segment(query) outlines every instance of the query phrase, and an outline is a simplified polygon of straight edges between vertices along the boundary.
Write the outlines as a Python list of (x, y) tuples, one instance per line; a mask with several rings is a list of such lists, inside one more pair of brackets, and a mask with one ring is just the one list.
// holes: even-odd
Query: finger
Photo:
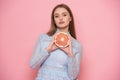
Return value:
[(70, 38), (70, 42), (72, 42), (72, 39), (70, 35), (69, 40)]
[(54, 42), (54, 39), (52, 39), (50, 43), (51, 46)]
[(57, 46), (54, 44), (53, 43), (54, 49), (57, 49), (59, 47)]

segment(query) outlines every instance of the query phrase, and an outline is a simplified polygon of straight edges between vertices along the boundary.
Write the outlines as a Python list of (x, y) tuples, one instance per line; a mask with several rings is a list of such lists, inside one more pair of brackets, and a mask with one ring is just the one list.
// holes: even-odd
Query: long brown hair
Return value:
[(70, 24), (69, 22), (69, 27), (68, 31), (70, 32), (71, 36), (75, 38), (76, 40), (75, 28), (74, 24), (74, 20), (73, 15), (69, 7), (65, 4), (60, 4), (56, 6), (55, 7), (52, 12), (51, 17), (51, 23), (50, 30), (46, 33), (50, 36), (54, 35), (55, 31), (56, 33), (57, 27), (54, 20), (54, 11), (58, 8), (64, 8), (69, 12), (71, 19)]

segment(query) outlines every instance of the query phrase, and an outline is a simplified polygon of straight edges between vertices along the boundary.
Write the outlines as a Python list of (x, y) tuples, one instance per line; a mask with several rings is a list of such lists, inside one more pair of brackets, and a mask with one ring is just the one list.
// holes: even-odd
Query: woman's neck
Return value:
[(60, 32), (68, 32), (68, 28), (67, 28), (63, 29), (65, 28), (61, 29), (63, 28), (58, 28), (57, 31)]

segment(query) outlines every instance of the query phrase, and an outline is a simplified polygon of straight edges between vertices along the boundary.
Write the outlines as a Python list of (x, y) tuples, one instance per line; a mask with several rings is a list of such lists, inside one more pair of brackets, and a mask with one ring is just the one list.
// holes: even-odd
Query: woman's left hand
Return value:
[(72, 49), (72, 41), (71, 36), (69, 36), (70, 40), (70, 42), (68, 46), (66, 47), (60, 47), (60, 49), (64, 51), (69, 57), (72, 57), (73, 56)]

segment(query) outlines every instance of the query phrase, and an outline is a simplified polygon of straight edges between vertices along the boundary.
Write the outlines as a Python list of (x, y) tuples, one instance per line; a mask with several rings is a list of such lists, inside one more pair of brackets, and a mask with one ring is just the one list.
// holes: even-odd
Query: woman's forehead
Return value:
[(54, 11), (54, 15), (62, 14), (67, 13), (68, 13), (67, 9), (63, 8), (58, 8)]

